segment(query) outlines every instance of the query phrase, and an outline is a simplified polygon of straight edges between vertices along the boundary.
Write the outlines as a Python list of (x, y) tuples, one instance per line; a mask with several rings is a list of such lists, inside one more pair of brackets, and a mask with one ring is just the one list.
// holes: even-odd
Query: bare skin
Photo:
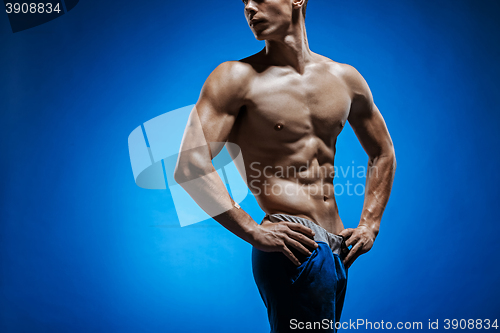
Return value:
[[(294, 248), (307, 255), (318, 245), (312, 240), (313, 232), (308, 228), (299, 224), (286, 222), (272, 223), (266, 218), (259, 225), (241, 208), (236, 208), (223, 183), (216, 173), (211, 161), (221, 148), (209, 149), (210, 143), (235, 143), (241, 150), (246, 181), (263, 211), (268, 214), (280, 213), (304, 217), (318, 224), (328, 231), (345, 237), (347, 246), (353, 246), (344, 261), (347, 268), (362, 254), (370, 250), (379, 231), (382, 215), (390, 195), (396, 164), (393, 144), (382, 116), (374, 103), (369, 87), (361, 75), (351, 66), (335, 62), (309, 50), (302, 11), (304, 0), (245, 0), (245, 16), (256, 38), (266, 42), (266, 47), (258, 53), (243, 60), (226, 62), (218, 66), (207, 79), (192, 115), (191, 125), (187, 125), (176, 172), (176, 179), (198, 203), (201, 198), (213, 205), (220, 206), (223, 213), (213, 217), (230, 231), (260, 250), (271, 252), (282, 252), (297, 265), (301, 265), (290, 249)], [(378, 170), (367, 177), (364, 204), (359, 225), (354, 229), (344, 229), (334, 196), (333, 170), (337, 138), (348, 120), (369, 158), (368, 168)], [(194, 186), (184, 186), (186, 182), (203, 176), (203, 182)], [(240, 152), (232, 146), (228, 146), (229, 153), (234, 157)], [(205, 149), (189, 149), (194, 140)], [(193, 125), (195, 117), (200, 124), (200, 130)], [(209, 208), (199, 205), (208, 212)]]

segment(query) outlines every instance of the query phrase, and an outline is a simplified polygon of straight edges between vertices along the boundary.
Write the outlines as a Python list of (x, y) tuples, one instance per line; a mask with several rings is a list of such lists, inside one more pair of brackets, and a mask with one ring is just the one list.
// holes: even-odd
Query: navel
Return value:
[(277, 131), (281, 131), (283, 129), (284, 125), (281, 123), (277, 123), (274, 127), (275, 130)]

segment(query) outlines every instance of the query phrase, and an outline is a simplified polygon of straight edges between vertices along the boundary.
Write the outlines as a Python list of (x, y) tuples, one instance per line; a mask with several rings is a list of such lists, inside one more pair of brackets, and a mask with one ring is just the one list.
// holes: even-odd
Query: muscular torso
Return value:
[(252, 57), (248, 61), (254, 70), (245, 94), (244, 104), (238, 114), (228, 139), (240, 147), (244, 162), (247, 183), (262, 209), (268, 214), (281, 213), (305, 217), (317, 223), (330, 232), (339, 233), (343, 228), (334, 196), (334, 163), (336, 139), (346, 123), (351, 103), (351, 97), (347, 86), (339, 73), (341, 65), (315, 54), (315, 61), (307, 65), (302, 75), (287, 67), (268, 66), (252, 63)]

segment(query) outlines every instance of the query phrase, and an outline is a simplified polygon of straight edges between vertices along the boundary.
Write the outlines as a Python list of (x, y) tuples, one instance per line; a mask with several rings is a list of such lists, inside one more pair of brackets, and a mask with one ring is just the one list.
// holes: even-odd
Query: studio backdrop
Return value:
[[(267, 313), (252, 276), (250, 246), (208, 217), (200, 217), (192, 208), (179, 206), (181, 193), (169, 184), (170, 157), (177, 154), (189, 107), (196, 102), (205, 79), (221, 62), (241, 59), (261, 50), (265, 45), (254, 38), (246, 22), (241, 1), (64, 1), (53, 1), (53, 11), (59, 3), (58, 15), (47, 13), (49, 5), (35, 7), (44, 13), (30, 13), (27, 5), (5, 2), (6, 14), (0, 14), (0, 141), (1, 145), (0, 238), (0, 332), (269, 332)], [(437, 322), (444, 333), (446, 321), (474, 320), (474, 326), (467, 331), (479, 330), (478, 321), (500, 319), (499, 173), (500, 119), (499, 99), (500, 55), (500, 5), (498, 1), (447, 0), (419, 1), (413, 0), (343, 1), (309, 0), (306, 25), (312, 51), (355, 67), (366, 79), (393, 139), (398, 165), (393, 190), (372, 250), (358, 259), (350, 269), (342, 322), (362, 320), (371, 322), (422, 323), (422, 331), (429, 330), (429, 323)], [(356, 172), (369, 161), (351, 128), (347, 125), (338, 138), (336, 164), (339, 168), (337, 201), (345, 227), (357, 227), (362, 209), (364, 176)], [(252, 195), (240, 187), (229, 160), (221, 160), (220, 172), (242, 208), (258, 222), (265, 216)], [(35, 18), (21, 15), (48, 15)]]

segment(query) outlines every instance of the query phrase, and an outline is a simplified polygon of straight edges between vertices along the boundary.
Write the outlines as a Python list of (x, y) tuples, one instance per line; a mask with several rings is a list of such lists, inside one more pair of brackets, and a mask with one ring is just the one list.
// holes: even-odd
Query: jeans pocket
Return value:
[(318, 255), (318, 249), (315, 249), (310, 256), (304, 258), (306, 259), (301, 263), (301, 265), (296, 267), (292, 278), (292, 285), (294, 285), (303, 280), (306, 279), (309, 272), (313, 263), (314, 258)]

